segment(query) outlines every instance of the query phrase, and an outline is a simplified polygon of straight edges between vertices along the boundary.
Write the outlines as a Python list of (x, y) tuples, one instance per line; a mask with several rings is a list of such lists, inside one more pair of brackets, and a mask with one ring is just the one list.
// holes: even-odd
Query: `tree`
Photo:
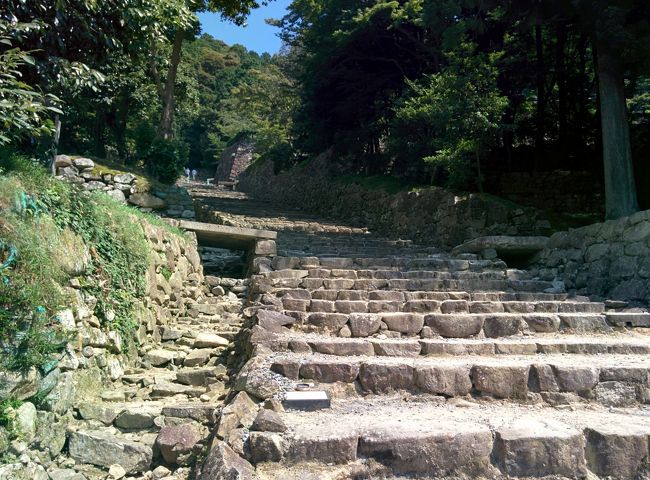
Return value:
[(13, 45), (13, 38), (17, 33), (40, 28), (35, 24), (18, 24), (10, 25), (6, 21), (0, 20), (0, 75), (0, 147), (30, 136), (36, 136), (53, 133), (54, 125), (49, 119), (50, 115), (61, 113), (57, 106), (58, 100), (55, 96), (41, 93), (21, 79), (22, 75), (21, 68), (30, 65), (34, 65), (34, 60), (30, 53), (21, 50)]
[(292, 131), (294, 114), (299, 102), (296, 90), (296, 83), (276, 64), (270, 64), (261, 69), (249, 70), (250, 81), (234, 88), (230, 97), (221, 104), (222, 111), (231, 113), (221, 118), (221, 128), (231, 139), (243, 134), (249, 135), (255, 144), (256, 155), (274, 160), (279, 169), (290, 164), (293, 150), (293, 142)]
[(590, 34), (597, 53), (596, 62), (599, 90), (606, 199), (606, 217), (613, 220), (639, 211), (633, 168), (632, 151), (626, 102), (625, 83), (625, 69), (647, 70), (650, 66), (648, 60), (650, 36), (650, 26), (647, 21), (650, 11), (650, 6), (645, 0), (600, 0), (596, 1), (574, 0), (573, 3), (580, 18)]
[[(161, 25), (157, 28), (152, 28), (151, 51), (152, 62), (151, 66), (152, 72), (162, 104), (160, 131), (162, 138), (168, 140), (173, 137), (174, 103), (174, 92), (178, 70), (181, 59), (183, 41), (193, 36), (198, 26), (198, 19), (196, 13), (202, 11), (209, 11), (221, 14), (223, 19), (229, 20), (238, 25), (242, 25), (251, 11), (261, 5), (255, 0), (169, 0), (156, 6), (155, 25)], [(158, 49), (159, 36), (163, 29), (171, 43), (171, 51), (165, 76), (161, 74), (155, 60)], [(170, 3), (175, 7), (170, 10), (168, 7)], [(170, 16), (170, 11), (175, 13)]]
[(458, 48), (447, 54), (449, 65), (439, 73), (425, 76), (421, 81), (410, 83), (410, 90), (397, 108), (390, 142), (392, 150), (403, 155), (417, 156), (424, 161), (444, 169), (446, 174), (446, 185), (456, 188), (466, 188), (472, 178), (482, 192), (481, 158), (495, 143), (497, 134), (501, 127), (503, 114), (508, 102), (499, 92), (496, 85), (497, 71), (494, 64), (499, 54), (486, 55), (476, 51), (475, 46), (463, 42)]

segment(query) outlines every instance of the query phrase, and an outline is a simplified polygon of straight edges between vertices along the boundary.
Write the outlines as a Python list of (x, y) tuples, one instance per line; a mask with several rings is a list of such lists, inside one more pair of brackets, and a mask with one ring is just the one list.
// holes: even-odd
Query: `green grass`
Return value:
[(63, 308), (75, 305), (65, 288), (72, 276), (79, 276), (83, 294), (98, 298), (95, 313), (105, 327), (119, 331), (127, 344), (135, 338), (137, 305), (146, 294), (146, 274), (152, 253), (140, 221), (145, 220), (176, 233), (175, 229), (158, 218), (122, 204), (101, 193), (84, 192), (52, 178), (45, 169), (21, 157), (0, 152), (0, 232), (3, 248), (0, 254), (2, 262), (8, 261), (10, 249), (16, 252), (15, 262), (0, 271), (0, 369), (23, 370), (46, 365), (70, 338), (61, 329), (55, 314)]

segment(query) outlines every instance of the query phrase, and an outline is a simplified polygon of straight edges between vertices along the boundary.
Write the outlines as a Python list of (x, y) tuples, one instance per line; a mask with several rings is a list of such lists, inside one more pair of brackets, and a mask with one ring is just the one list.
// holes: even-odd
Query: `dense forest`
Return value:
[(588, 172), (605, 183), (608, 218), (619, 217), (650, 206), (650, 3), (640, 0), (509, 1), (505, 0), (293, 0), (284, 18), (272, 20), (285, 44), (279, 55), (260, 55), (201, 34), (196, 12), (210, 10), (238, 24), (258, 5), (255, 1), (117, 0), (113, 1), (67, 0), (61, 2), (1, 0), (0, 15), (0, 143), (47, 160), (55, 150), (93, 155), (144, 166), (163, 181), (173, 181), (185, 165), (212, 167), (227, 144), (246, 135), (255, 141), (258, 158), (271, 158), (280, 170), (332, 149), (343, 173), (392, 175), (414, 184), (434, 184), (462, 190), (483, 190), (486, 177), (514, 171), (536, 172), (557, 169)]

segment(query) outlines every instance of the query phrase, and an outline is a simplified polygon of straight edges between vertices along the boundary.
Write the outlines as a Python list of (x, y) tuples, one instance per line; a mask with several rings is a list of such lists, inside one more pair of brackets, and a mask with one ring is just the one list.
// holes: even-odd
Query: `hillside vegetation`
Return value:
[(1, 240), (0, 295), (0, 369), (25, 370), (32, 366), (44, 367), (65, 344), (69, 319), (62, 310), (77, 303), (75, 296), (95, 299), (97, 321), (110, 329), (119, 331), (126, 340), (132, 337), (134, 327), (134, 301), (146, 295), (145, 275), (151, 253), (137, 217), (146, 216), (149, 221), (164, 224), (160, 220), (117, 202), (102, 193), (85, 192), (50, 177), (45, 169), (22, 157), (4, 154), (0, 163), (0, 236)]

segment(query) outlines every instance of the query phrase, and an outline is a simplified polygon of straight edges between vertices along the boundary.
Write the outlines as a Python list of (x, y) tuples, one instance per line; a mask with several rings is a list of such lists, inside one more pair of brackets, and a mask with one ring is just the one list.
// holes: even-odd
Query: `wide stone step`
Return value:
[[(404, 301), (402, 292), (390, 292), (398, 294), (393, 296), (394, 300), (388, 299), (379, 299), (371, 300), (358, 297), (368, 297), (381, 298), (381, 295), (348, 295), (349, 299), (341, 300), (312, 299), (308, 300), (294, 298), (290, 295), (282, 298), (282, 306), (286, 311), (337, 313), (370, 313), (393, 312), (430, 313), (471, 313), (475, 314), (498, 313), (592, 313), (599, 314), (605, 312), (605, 304), (592, 302), (523, 302), (519, 301), (475, 302), (464, 300), (412, 300)], [(315, 291), (313, 296), (324, 296)], [(340, 294), (336, 296), (345, 297)]]
[(534, 337), (496, 339), (391, 339), (384, 336), (369, 338), (343, 338), (309, 334), (302, 335), (291, 334), (274, 336), (265, 343), (275, 351), (290, 351), (301, 354), (318, 353), (337, 356), (353, 356), (358, 355), (399, 357), (477, 355), (485, 356), (492, 355), (580, 354), (587, 355), (622, 354), (650, 355), (650, 338), (644, 336), (624, 335), (619, 336), (599, 335), (541, 335)]
[(581, 303), (590, 302), (587, 297), (578, 296), (569, 298), (567, 293), (517, 292), (502, 292), (498, 291), (486, 292), (444, 291), (446, 292), (429, 291), (353, 290), (321, 289), (311, 291), (303, 289), (279, 288), (273, 290), (273, 294), (280, 298), (285, 297), (300, 300), (327, 300), (331, 301), (342, 300), (368, 300), (376, 301), (381, 300), (388, 301), (405, 302), (423, 300), (439, 301), (452, 300), (462, 300), (481, 303), (486, 302), (559, 302), (567, 300), (572, 303)]
[[(416, 278), (408, 279), (359, 279), (337, 278), (321, 278), (302, 276), (300, 269), (284, 272), (296, 272), (294, 276), (267, 278), (265, 279), (272, 288), (302, 288), (312, 292), (319, 289), (340, 290), (378, 290), (419, 291), (479, 291), (552, 292), (556, 290), (556, 286), (551, 282), (536, 280), (497, 279), (449, 279), (445, 280)], [(259, 290), (259, 285), (253, 284), (253, 292), (256, 286)]]
[(592, 402), (619, 407), (650, 403), (650, 357), (642, 355), (578, 355), (548, 354), (536, 356), (455, 356), (431, 358), (374, 357), (370, 356), (340, 357), (318, 354), (303, 356), (291, 354), (277, 354), (270, 362), (270, 369), (292, 380), (311, 380), (319, 384), (355, 383), (363, 393), (386, 394), (400, 390), (418, 393), (456, 397), (469, 395), (532, 402), (543, 401), (553, 405), (580, 402)]
[(250, 433), (251, 459), (256, 463), (259, 478), (299, 478), (285, 475), (275, 469), (273, 463), (280, 462), (291, 472), (303, 467), (303, 478), (319, 478), (307, 476), (316, 468), (308, 465), (336, 464), (330, 468), (341, 472), (339, 478), (366, 478), (370, 469), (383, 465), (387, 470), (375, 478), (389, 478), (393, 475), (416, 476), (420, 478), (478, 478), (527, 477), (584, 478), (590, 473), (600, 478), (633, 479), (640, 472), (646, 471), (650, 430), (650, 416), (636, 410), (625, 410), (615, 413), (604, 410), (587, 410), (563, 411), (541, 406), (528, 407), (496, 405), (485, 407), (468, 403), (462, 408), (445, 403), (439, 404), (404, 403), (400, 398), (381, 400), (336, 402), (331, 409), (315, 412), (288, 411), (280, 415), (288, 430), (284, 433), (256, 431)]
[(491, 338), (506, 337), (526, 334), (564, 332), (599, 332), (612, 330), (603, 314), (568, 313), (507, 313), (477, 314), (455, 313), (448, 314), (436, 313), (432, 314), (393, 312), (371, 313), (356, 313), (304, 312), (284, 311), (288, 315), (293, 316), (305, 323), (302, 328), (330, 332), (343, 336), (345, 331), (347, 336), (365, 337), (379, 333), (390, 334), (394, 336), (420, 336), (426, 338), (438, 336), (446, 338), (469, 338), (479, 336)]
[(395, 271), (432, 270), (441, 271), (483, 271), (491, 269), (498, 270), (503, 270), (507, 268), (506, 264), (499, 260), (484, 260), (451, 258), (445, 254), (440, 254), (432, 256), (414, 256), (394, 256), (389, 255), (377, 258), (365, 256), (330, 257), (278, 256), (273, 259), (272, 266), (273, 270), (294, 269), (312, 269), (317, 268), (327, 270), (362, 270)]

